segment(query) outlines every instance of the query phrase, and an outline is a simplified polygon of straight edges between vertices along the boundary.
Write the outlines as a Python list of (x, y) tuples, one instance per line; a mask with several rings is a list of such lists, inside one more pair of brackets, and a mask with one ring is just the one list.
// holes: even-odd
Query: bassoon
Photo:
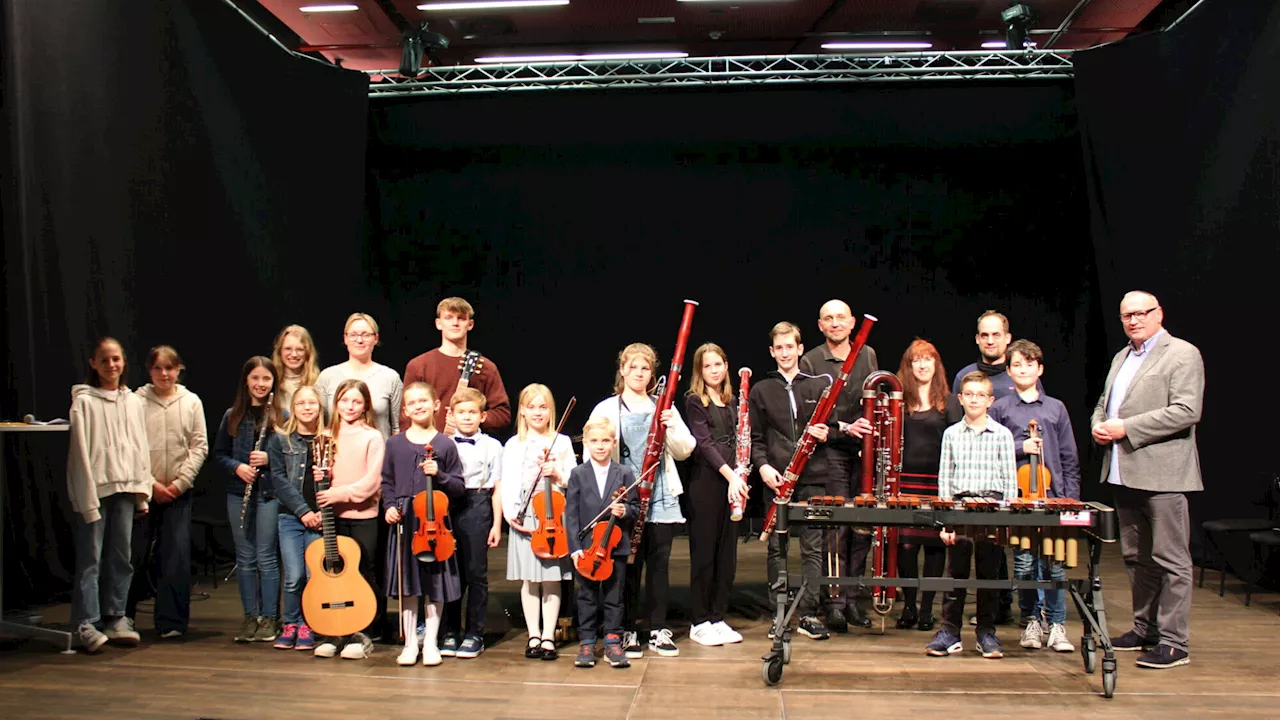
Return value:
[[(863, 417), (873, 426), (873, 432), (863, 435), (861, 456), (862, 468), (861, 494), (873, 496), (877, 505), (883, 504), (888, 497), (898, 495), (902, 460), (903, 426), (903, 391), (901, 383), (895, 374), (887, 371), (876, 371), (867, 376), (862, 389)], [(873, 578), (896, 577), (898, 542), (898, 529), (885, 526), (875, 526), (872, 530), (871, 553)], [(872, 607), (883, 616), (892, 610), (896, 594), (896, 586), (872, 586)], [(882, 391), (882, 386), (888, 386), (888, 392)]]
[[(740, 477), (744, 484), (748, 481), (752, 469), (750, 460), (751, 450), (751, 433), (750, 416), (748, 402), (749, 386), (752, 373), (750, 368), (744, 367), (739, 370), (740, 382), (736, 443), (735, 466), (734, 472)], [(731, 502), (731, 521), (737, 522), (741, 520), (743, 516), (745, 503), (745, 497), (740, 497)]]
[(650, 504), (654, 485), (653, 476), (649, 471), (663, 461), (665, 446), (666, 427), (661, 420), (665, 410), (671, 409), (679, 380), (695, 309), (699, 304), (695, 301), (686, 299), (669, 373), (666, 377), (666, 383), (656, 401), (639, 476), (650, 478), (640, 483), (637, 489), (639, 501), (639, 516), (633, 527), (631, 541), (631, 553), (628, 557), (628, 564), (633, 564), (643, 535), (643, 530)]
[(864, 314), (864, 320), (851, 346), (850, 351), (834, 381), (824, 391), (797, 445), (792, 457), (784, 473), (784, 479), (767, 511), (760, 540), (765, 541), (774, 530), (779, 506), (788, 504), (799, 477), (816, 447), (817, 440), (807, 431), (810, 426), (825, 424), (836, 403), (861, 350), (865, 345), (871, 329), (878, 319), (873, 316)]

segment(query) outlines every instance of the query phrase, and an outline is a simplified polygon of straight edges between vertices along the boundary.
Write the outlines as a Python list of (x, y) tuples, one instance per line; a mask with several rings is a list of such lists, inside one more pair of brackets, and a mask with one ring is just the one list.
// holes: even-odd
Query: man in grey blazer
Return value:
[(1194, 430), (1201, 416), (1205, 380), (1202, 356), (1195, 346), (1168, 333), (1162, 326), (1163, 312), (1156, 297), (1143, 291), (1128, 292), (1120, 303), (1120, 318), (1130, 342), (1113, 358), (1105, 389), (1092, 415), (1092, 438), (1106, 449), (1101, 481), (1112, 484), (1121, 531), (1121, 546), (1132, 589), (1134, 628), (1111, 641), (1116, 650), (1143, 650), (1136, 664), (1156, 670), (1188, 664), (1189, 615), (1191, 602), (1193, 566), (1190, 554), (1190, 525), (1186, 493), (1203, 489)]

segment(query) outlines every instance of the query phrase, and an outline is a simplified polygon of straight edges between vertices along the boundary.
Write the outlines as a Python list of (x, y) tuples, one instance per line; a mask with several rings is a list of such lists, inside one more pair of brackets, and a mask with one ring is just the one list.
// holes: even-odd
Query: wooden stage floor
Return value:
[[(446, 659), (442, 667), (396, 667), (397, 646), (381, 645), (370, 660), (314, 659), (309, 653), (275, 650), (269, 644), (237, 645), (230, 641), (240, 616), (235, 583), (213, 590), (204, 577), (196, 590), (211, 591), (210, 599), (193, 603), (192, 633), (181, 641), (157, 641), (148, 614), (138, 617), (143, 643), (131, 651), (108, 646), (100, 656), (62, 655), (43, 641), (7, 642), (0, 648), (0, 718), (333, 718), (337, 717), (584, 718), (765, 718), (906, 717), (910, 712), (932, 717), (1132, 718), (1183, 717), (1276, 718), (1280, 713), (1277, 597), (1266, 593), (1244, 608), (1238, 581), (1224, 599), (1207, 587), (1194, 595), (1192, 665), (1162, 672), (1138, 669), (1132, 653), (1121, 653), (1116, 698), (1101, 697), (1101, 674), (1085, 675), (1079, 655), (1022, 650), (1014, 625), (999, 628), (1006, 658), (986, 661), (972, 651), (972, 631), (965, 631), (966, 653), (943, 659), (924, 656), (928, 633), (891, 629), (884, 635), (862, 630), (819, 643), (798, 637), (781, 685), (770, 689), (760, 678), (760, 656), (767, 650), (767, 622), (757, 610), (763, 597), (764, 546), (754, 541), (740, 547), (740, 569), (731, 623), (747, 637), (740, 645), (704, 648), (687, 639), (688, 543), (680, 537), (672, 554), (673, 612), (681, 654), (678, 658), (645, 657), (623, 671), (600, 664), (588, 670), (574, 668), (570, 646), (555, 663), (523, 659), (524, 633), (512, 629), (503, 608), (518, 608), (516, 586), (501, 579), (494, 583), (490, 609), (490, 648), (477, 660)], [(1129, 595), (1116, 546), (1107, 547), (1103, 577), (1112, 634), (1128, 629)], [(494, 578), (506, 567), (504, 546), (490, 555)], [(1071, 607), (1067, 624), (1073, 643), (1079, 644), (1080, 625)], [(66, 605), (46, 610), (46, 623), (67, 619)]]

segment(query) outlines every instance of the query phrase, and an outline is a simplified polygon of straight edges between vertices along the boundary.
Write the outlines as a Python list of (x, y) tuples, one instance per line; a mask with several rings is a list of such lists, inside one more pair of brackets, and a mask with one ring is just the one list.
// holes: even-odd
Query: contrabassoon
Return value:
[(654, 486), (653, 476), (649, 471), (664, 460), (666, 427), (661, 420), (665, 410), (671, 409), (679, 380), (695, 309), (699, 304), (695, 301), (686, 299), (673, 356), (665, 386), (656, 401), (641, 467), (640, 478), (649, 477), (636, 488), (639, 501), (639, 516), (633, 527), (631, 542), (631, 553), (628, 558), (628, 564), (633, 564), (641, 541)]
[[(734, 472), (740, 477), (744, 484), (748, 481), (752, 469), (750, 460), (751, 448), (751, 435), (750, 416), (748, 402), (750, 379), (752, 372), (750, 368), (744, 367), (739, 370), (740, 382), (736, 443), (735, 466)], [(742, 520), (745, 504), (745, 497), (740, 497), (731, 502), (731, 521), (736, 522)]]
[[(862, 438), (862, 471), (861, 494), (874, 496), (877, 505), (884, 503), (886, 498), (898, 495), (902, 460), (903, 426), (903, 388), (895, 373), (877, 370), (867, 377), (862, 388), (863, 416), (875, 429)], [(883, 578), (896, 577), (898, 542), (898, 528), (889, 526), (875, 526), (872, 531), (871, 555), (872, 577)], [(896, 595), (896, 587), (874, 585), (871, 591), (873, 609), (881, 615), (887, 615), (892, 609)], [(888, 386), (888, 392), (882, 391), (881, 386)]]
[(784, 473), (784, 479), (767, 511), (760, 540), (765, 542), (776, 526), (778, 507), (789, 503), (797, 481), (809, 459), (816, 448), (817, 441), (807, 429), (811, 426), (825, 424), (836, 403), (861, 350), (865, 345), (871, 329), (878, 319), (873, 316), (864, 314), (864, 320), (850, 347), (850, 351), (834, 381), (824, 391), (804, 431), (799, 439), (792, 457)]

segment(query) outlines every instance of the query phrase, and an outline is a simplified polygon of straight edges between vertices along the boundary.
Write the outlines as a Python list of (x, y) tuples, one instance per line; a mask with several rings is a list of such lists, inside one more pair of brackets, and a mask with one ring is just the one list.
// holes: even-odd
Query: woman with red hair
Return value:
[[(904, 402), (902, 467), (900, 491), (906, 494), (938, 496), (938, 473), (943, 431), (963, 418), (963, 409), (955, 396), (950, 393), (942, 360), (935, 346), (917, 337), (902, 356), (897, 376), (903, 387)], [(941, 577), (945, 568), (946, 550), (935, 531), (905, 528), (900, 531), (898, 577), (919, 577), (918, 552), (923, 547), (925, 577)], [(935, 625), (932, 609), (935, 591), (923, 591), (917, 608), (917, 588), (904, 588), (904, 611), (896, 624), (901, 629), (917, 627), (922, 631), (932, 630)]]

